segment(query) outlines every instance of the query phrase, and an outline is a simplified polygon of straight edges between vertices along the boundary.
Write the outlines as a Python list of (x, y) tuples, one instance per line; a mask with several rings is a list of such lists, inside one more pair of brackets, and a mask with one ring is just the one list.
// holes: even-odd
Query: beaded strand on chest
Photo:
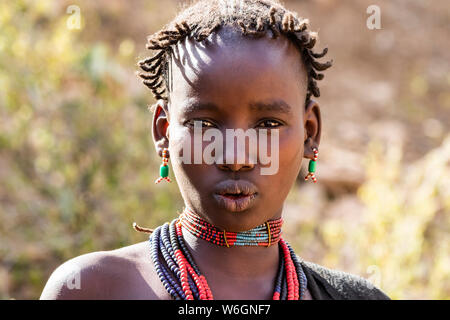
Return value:
[[(184, 241), (182, 226), (184, 226), (182, 216), (155, 229), (149, 239), (151, 248), (150, 254), (157, 273), (163, 285), (172, 298), (179, 300), (213, 300), (213, 295), (206, 279), (195, 262)], [(273, 226), (264, 224), (268, 233), (275, 229), (275, 242), (270, 244), (277, 243), (280, 249), (280, 261), (278, 270), (274, 285), (273, 300), (302, 300), (305, 294), (307, 286), (307, 280), (300, 262), (289, 244), (280, 237), (282, 220)], [(257, 237), (249, 237), (251, 245), (260, 245)], [(213, 232), (210, 232), (211, 236), (205, 237), (205, 241), (217, 239), (212, 236)], [(205, 226), (209, 226), (205, 220), (200, 223)], [(250, 245), (243, 242), (237, 245)], [(192, 233), (200, 237), (200, 233)], [(270, 241), (266, 241), (266, 245), (269, 245)], [(236, 241), (231, 243), (235, 245)]]

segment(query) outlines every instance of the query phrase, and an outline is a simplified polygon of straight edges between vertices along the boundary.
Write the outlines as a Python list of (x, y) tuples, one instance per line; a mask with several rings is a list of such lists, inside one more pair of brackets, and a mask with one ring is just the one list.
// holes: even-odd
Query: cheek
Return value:
[[(201, 195), (203, 192), (204, 188), (201, 183), (205, 181), (204, 176), (205, 176), (202, 171), (202, 167), (203, 166), (186, 163), (183, 157), (183, 153), (187, 145), (190, 145), (191, 149), (189, 150), (193, 150), (193, 141), (187, 127), (181, 125), (171, 124), (169, 127), (169, 133), (170, 137), (169, 142), (170, 160), (174, 175), (183, 198), (196, 201), (200, 201)], [(191, 163), (193, 160), (191, 157)]]
[(290, 128), (284, 135), (280, 136), (279, 149), (279, 154), (280, 172), (284, 183), (295, 180), (300, 170), (303, 156), (304, 140), (303, 129), (300, 125), (296, 128)]
[(170, 155), (172, 162), (176, 162), (180, 161), (183, 154), (182, 150), (184, 149), (184, 146), (191, 144), (191, 140), (188, 128), (184, 126), (179, 125), (175, 123), (173, 124), (171, 123), (169, 127), (169, 138), (170, 136), (169, 143)]
[(169, 141), (170, 159), (175, 177), (179, 183), (180, 188), (190, 188), (195, 185), (200, 190), (202, 185), (208, 180), (203, 177), (208, 176), (211, 166), (203, 163), (198, 164), (194, 164), (194, 152), (198, 150), (198, 149), (203, 150), (202, 146), (198, 147), (194, 147), (194, 134), (188, 127), (178, 124), (171, 124), (169, 127), (169, 133), (170, 137)]
[[(175, 124), (171, 124), (169, 127), (169, 133), (170, 137), (169, 142), (170, 158), (174, 173), (179, 181), (184, 180), (193, 174), (192, 172), (196, 165), (192, 165), (193, 161), (193, 152), (194, 146), (193, 135), (190, 134), (189, 128), (184, 126)], [(189, 153), (188, 150), (190, 150), (191, 156), (187, 157)], [(185, 159), (190, 157), (190, 161)]]
[(297, 165), (298, 169), (301, 165), (301, 164), (303, 156), (304, 144), (302, 131), (298, 130), (295, 134), (290, 135), (286, 140), (284, 144), (284, 152), (286, 155), (286, 160), (287, 162), (291, 162), (294, 166)]

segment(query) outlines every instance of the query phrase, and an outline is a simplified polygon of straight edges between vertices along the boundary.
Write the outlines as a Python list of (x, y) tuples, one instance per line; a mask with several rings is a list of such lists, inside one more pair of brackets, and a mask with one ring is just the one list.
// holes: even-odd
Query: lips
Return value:
[(221, 182), (215, 187), (214, 192), (214, 198), (223, 209), (233, 212), (241, 212), (248, 209), (253, 206), (258, 195), (258, 190), (254, 184), (248, 181), (244, 180), (226, 180)]

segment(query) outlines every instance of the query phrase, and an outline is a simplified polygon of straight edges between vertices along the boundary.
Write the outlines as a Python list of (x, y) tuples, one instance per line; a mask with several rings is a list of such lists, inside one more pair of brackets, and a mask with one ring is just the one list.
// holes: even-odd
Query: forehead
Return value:
[(173, 55), (169, 65), (171, 104), (181, 103), (187, 99), (214, 101), (219, 101), (223, 104), (259, 100), (289, 100), (291, 104), (304, 102), (307, 85), (307, 77), (300, 53), (296, 46), (284, 36), (272, 39), (269, 32), (262, 38), (253, 38), (244, 36), (238, 31), (230, 27), (225, 27), (210, 35), (205, 42), (199, 43), (189, 37), (173, 46)]

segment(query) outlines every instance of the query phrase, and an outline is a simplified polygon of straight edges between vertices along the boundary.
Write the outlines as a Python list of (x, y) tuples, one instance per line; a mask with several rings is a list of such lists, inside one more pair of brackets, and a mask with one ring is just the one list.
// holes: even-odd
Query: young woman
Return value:
[[(317, 35), (308, 30), (308, 20), (300, 18), (275, 1), (227, 1), (205, 0), (196, 2), (182, 10), (172, 22), (149, 38), (147, 48), (156, 51), (153, 56), (140, 62), (144, 82), (151, 90), (157, 102), (153, 107), (153, 138), (157, 153), (164, 159), (158, 183), (170, 182), (168, 170), (169, 159), (185, 204), (181, 213), (170, 223), (153, 230), (148, 241), (115, 250), (90, 253), (75, 258), (61, 265), (51, 276), (42, 294), (41, 299), (287, 299), (291, 300), (314, 299), (389, 299), (384, 293), (363, 278), (302, 260), (281, 237), (283, 203), (300, 170), (303, 157), (311, 161), (309, 178), (315, 182), (314, 172), (319, 148), (321, 129), (320, 107), (312, 98), (320, 95), (316, 80), (324, 78), (320, 72), (331, 66), (331, 62), (322, 63), (317, 60), (328, 52), (313, 53)], [(195, 131), (199, 129), (203, 136), (209, 131), (225, 136), (229, 129), (256, 133), (258, 152), (263, 149), (260, 140), (267, 137), (271, 158), (276, 164), (274, 173), (264, 175), (262, 170), (271, 165), (261, 161), (262, 152), (253, 159), (249, 150), (228, 145), (211, 153), (215, 160), (226, 154), (233, 156), (232, 161), (197, 162), (210, 143), (196, 138)], [(70, 278), (78, 275), (79, 286), (74, 288)], [(239, 161), (238, 154), (245, 154)], [(268, 136), (258, 134), (264, 131)]]

